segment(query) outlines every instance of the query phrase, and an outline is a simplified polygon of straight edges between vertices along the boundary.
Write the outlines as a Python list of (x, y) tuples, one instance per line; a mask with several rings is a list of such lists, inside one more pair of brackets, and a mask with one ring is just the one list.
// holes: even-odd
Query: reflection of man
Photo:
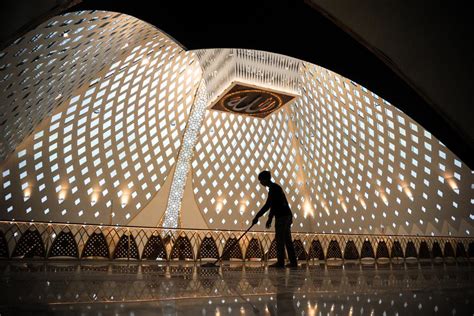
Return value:
[(261, 216), (270, 209), (270, 212), (266, 224), (266, 228), (270, 228), (274, 216), (275, 218), (275, 229), (277, 252), (277, 262), (268, 267), (285, 268), (285, 245), (290, 262), (286, 267), (297, 267), (297, 261), (291, 235), (292, 213), (283, 190), (279, 185), (271, 181), (271, 173), (268, 171), (263, 171), (257, 176), (261, 184), (269, 188), (268, 198), (264, 205), (256, 215), (252, 223), (256, 224)]
[(300, 275), (296, 276), (291, 276), (292, 272), (288, 274), (274, 273), (269, 273), (268, 277), (272, 284), (276, 289), (276, 306), (272, 305), (268, 306), (268, 311), (271, 316), (297, 315), (296, 310), (294, 304), (294, 300), (293, 296), (297, 288), (301, 287), (301, 283), (303, 279)]

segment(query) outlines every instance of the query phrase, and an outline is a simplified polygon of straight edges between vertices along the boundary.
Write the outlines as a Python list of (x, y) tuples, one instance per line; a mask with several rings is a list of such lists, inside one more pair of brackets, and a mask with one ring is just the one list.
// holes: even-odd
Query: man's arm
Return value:
[(272, 209), (271, 209), (269, 214), (268, 219), (265, 226), (266, 226), (266, 227), (268, 230), (271, 226), (274, 215)]

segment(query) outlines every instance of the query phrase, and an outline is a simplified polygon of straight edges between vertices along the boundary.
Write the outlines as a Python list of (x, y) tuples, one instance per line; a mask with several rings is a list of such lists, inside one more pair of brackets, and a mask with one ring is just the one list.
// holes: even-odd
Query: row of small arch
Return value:
[[(153, 260), (170, 260), (174, 259), (187, 260), (197, 260), (207, 258), (219, 258), (219, 251), (214, 238), (209, 236), (203, 238), (195, 255), (190, 239), (185, 235), (178, 236), (174, 242), (169, 253), (165, 245), (168, 241), (157, 235), (150, 236), (141, 254), (133, 235), (122, 234), (112, 253), (103, 232), (95, 232), (90, 235), (81, 252), (71, 231), (62, 231), (56, 236), (48, 252), (37, 229), (25, 231), (16, 244), (11, 255), (9, 253), (8, 244), (2, 231), (0, 231), (0, 258), (77, 258), (91, 258)], [(360, 253), (353, 240), (347, 240), (343, 252), (337, 240), (331, 239), (325, 253), (321, 243), (318, 239), (313, 239), (308, 249), (305, 249), (303, 242), (299, 238), (293, 241), (298, 260), (317, 260), (334, 259), (355, 260), (367, 258), (379, 259), (384, 258), (412, 258), (425, 259), (454, 257), (459, 258), (474, 258), (474, 242), (470, 242), (467, 252), (462, 242), (456, 242), (454, 248), (449, 240), (444, 243), (443, 249), (438, 241), (433, 241), (431, 249), (426, 241), (420, 241), (418, 251), (413, 241), (408, 241), (404, 250), (399, 241), (395, 240), (390, 249), (385, 241), (379, 241), (375, 250), (369, 240), (364, 240)], [(244, 254), (240, 245), (227, 249), (236, 243), (236, 237), (229, 237), (224, 246), (224, 260), (237, 259), (259, 259), (266, 260), (276, 258), (276, 242), (273, 240), (268, 251), (265, 253), (260, 241), (255, 237), (250, 240)]]

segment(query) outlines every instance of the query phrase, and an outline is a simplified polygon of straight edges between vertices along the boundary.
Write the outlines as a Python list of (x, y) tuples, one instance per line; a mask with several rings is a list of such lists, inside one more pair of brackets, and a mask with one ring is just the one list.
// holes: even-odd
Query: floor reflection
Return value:
[(163, 263), (151, 262), (147, 263), (83, 262), (0, 262), (1, 280), (0, 315), (32, 314), (123, 315), (159, 314), (168, 315), (186, 314), (195, 315), (395, 315), (474, 315), (474, 265), (467, 262), (446, 264), (440, 263), (368, 265), (350, 264), (331, 266), (322, 264), (304, 265), (295, 270), (270, 270), (262, 263), (226, 263), (218, 269), (202, 268), (198, 264), (181, 262)]

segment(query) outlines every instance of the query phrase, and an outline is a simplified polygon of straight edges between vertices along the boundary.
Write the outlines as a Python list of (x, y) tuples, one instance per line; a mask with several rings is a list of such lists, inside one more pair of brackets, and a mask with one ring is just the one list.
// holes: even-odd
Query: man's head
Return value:
[(259, 176), (258, 174), (258, 179), (262, 185), (267, 186), (269, 186), (271, 183), (271, 175), (270, 171), (265, 170), (265, 171), (260, 172)]

